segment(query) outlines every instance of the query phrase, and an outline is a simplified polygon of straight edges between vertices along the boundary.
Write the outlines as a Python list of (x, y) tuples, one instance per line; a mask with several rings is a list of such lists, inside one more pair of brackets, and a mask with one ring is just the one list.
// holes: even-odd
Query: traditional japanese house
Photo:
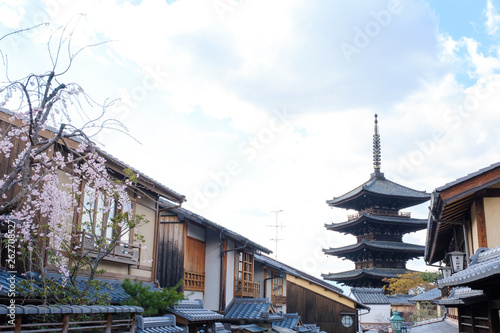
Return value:
[(337, 273), (322, 274), (324, 278), (354, 287), (381, 287), (385, 284), (381, 279), (396, 277), (406, 271), (406, 261), (423, 256), (425, 247), (419, 245), (404, 243), (402, 239), (405, 234), (425, 229), (427, 224), (426, 220), (411, 218), (410, 212), (404, 212), (400, 210), (428, 201), (431, 195), (423, 191), (417, 191), (388, 180), (381, 171), (381, 149), (377, 115), (375, 115), (375, 122), (373, 140), (373, 161), (374, 171), (371, 175), (369, 180), (347, 193), (327, 201), (329, 206), (334, 207), (355, 210), (356, 214), (348, 215), (348, 221), (324, 225), (329, 230), (356, 236), (358, 243), (342, 247), (325, 249), (324, 253), (353, 261), (356, 265), (354, 270)]
[(389, 324), (389, 318), (391, 314), (391, 302), (385, 294), (383, 288), (373, 288), (356, 287), (352, 288), (350, 296), (367, 306), (370, 310), (361, 311), (360, 318), (360, 326), (363, 331), (372, 329), (377, 330), (386, 328)]
[(458, 319), (459, 332), (500, 332), (499, 314), (500, 310), (500, 163), (496, 163), (435, 189), (432, 195), (426, 244), (425, 261), (429, 264), (445, 263), (444, 271), (451, 269), (453, 274), (437, 281), (438, 287), (442, 290), (443, 298), (439, 303), (447, 307), (449, 316)]
[(258, 298), (261, 294), (261, 283), (255, 278), (255, 270), (254, 255), (261, 253), (272, 253), (268, 249), (195, 213), (164, 200), (162, 204), (159, 233), (157, 276), (160, 287), (170, 287), (176, 285), (182, 278), (184, 295), (190, 300), (201, 299), (207, 309), (222, 312), (228, 303), (234, 298), (239, 297)]
[(265, 292), (261, 297), (270, 298), (274, 309), (278, 311), (297, 313), (304, 324), (299, 329), (304, 331), (306, 324), (315, 325), (323, 331), (330, 333), (353, 333), (357, 331), (358, 323), (358, 311), (363, 310), (368, 311), (368, 307), (352, 298), (344, 295), (341, 289), (326, 281), (322, 280), (290, 266), (264, 255), (255, 255), (257, 275)]
[[(130, 209), (133, 214), (143, 215), (149, 222), (129, 231), (116, 240), (111, 239), (110, 233), (109, 222), (119, 211), (116, 203), (106, 212), (99, 208), (104, 198), (96, 196), (91, 199), (86, 191), (80, 198), (80, 206), (87, 205), (93, 208), (94, 216), (89, 218), (94, 222), (83, 224), (89, 217), (76, 210), (72, 217), (68, 218), (67, 225), (68, 232), (75, 247), (75, 254), (92, 258), (96, 257), (95, 242), (96, 237), (105, 237), (106, 242), (116, 242), (114, 249), (99, 263), (99, 279), (107, 279), (111, 283), (127, 278), (139, 280), (148, 283), (154, 283), (156, 279), (156, 266), (157, 254), (155, 250), (159, 225), (159, 198), (167, 199), (180, 206), (185, 200), (184, 196), (135, 169), (100, 149), (95, 148), (96, 153), (104, 158), (107, 171), (114, 180), (121, 181), (125, 180), (129, 171), (138, 176), (137, 182), (128, 192), (131, 203)], [(4, 109), (0, 109), (0, 124), (2, 131), (22, 125), (21, 121), (12, 117), (11, 113)], [(68, 154), (68, 147), (76, 149), (80, 143), (74, 140), (67, 139), (55, 145), (55, 150), (64, 154)], [(11, 167), (12, 158), (2, 154), (0, 158), (0, 175), (8, 173)], [(45, 257), (40, 260), (46, 260), (47, 273), (56, 279), (59, 272)], [(68, 175), (73, 170), (58, 170), (58, 179), (63, 183), (68, 180)], [(55, 134), (49, 129), (41, 131), (42, 138), (51, 138)], [(13, 151), (22, 151), (24, 143), (18, 140), (14, 144)], [(18, 260), (17, 273), (25, 273), (25, 269)], [(5, 268), (5, 249), (3, 249), (1, 266)], [(46, 223), (43, 216), (37, 219), (40, 223)], [(141, 235), (144, 242), (138, 240), (136, 236)], [(86, 184), (82, 182), (81, 187), (82, 193)], [(117, 295), (112, 295), (112, 300), (115, 300)], [(85, 276), (85, 272), (81, 270), (81, 275)]]

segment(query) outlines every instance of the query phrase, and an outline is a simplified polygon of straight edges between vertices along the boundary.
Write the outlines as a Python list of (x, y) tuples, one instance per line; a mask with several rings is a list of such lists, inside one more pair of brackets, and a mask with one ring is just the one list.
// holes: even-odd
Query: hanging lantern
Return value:
[(439, 269), (441, 272), (443, 278), (447, 278), (447, 277), (451, 276), (452, 272), (452, 268), (448, 266), (443, 266), (445, 267), (440, 267)]
[(448, 257), (451, 264), (452, 274), (456, 273), (464, 269), (465, 263), (465, 253), (457, 251), (455, 251), (447, 254)]

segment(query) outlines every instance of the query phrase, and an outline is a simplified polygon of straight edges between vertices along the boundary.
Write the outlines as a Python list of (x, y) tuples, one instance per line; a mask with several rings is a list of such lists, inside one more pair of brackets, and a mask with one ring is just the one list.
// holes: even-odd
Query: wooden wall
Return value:
[(321, 330), (330, 333), (355, 333), (358, 325), (356, 315), (352, 316), (354, 322), (352, 326), (347, 328), (342, 325), (341, 320), (343, 315), (339, 312), (355, 313), (356, 310), (305, 288), (287, 280), (287, 313), (298, 313), (301, 318), (303, 323), (308, 324), (315, 324), (319, 326)]
[(178, 221), (176, 216), (161, 216), (158, 234), (158, 257), (157, 278), (161, 287), (169, 287), (173, 286), (183, 279), (184, 267), (184, 253), (186, 237), (186, 227), (184, 223)]

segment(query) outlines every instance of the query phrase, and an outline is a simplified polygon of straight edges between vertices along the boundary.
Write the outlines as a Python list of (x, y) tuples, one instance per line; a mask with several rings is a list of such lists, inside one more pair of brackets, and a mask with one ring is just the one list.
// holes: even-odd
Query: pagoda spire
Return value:
[(382, 173), (380, 171), (381, 167), (381, 153), (380, 140), (380, 136), (378, 130), (378, 118), (377, 120), (378, 115), (376, 113), (375, 116), (374, 125), (373, 146), (373, 163), (375, 175), (378, 175)]

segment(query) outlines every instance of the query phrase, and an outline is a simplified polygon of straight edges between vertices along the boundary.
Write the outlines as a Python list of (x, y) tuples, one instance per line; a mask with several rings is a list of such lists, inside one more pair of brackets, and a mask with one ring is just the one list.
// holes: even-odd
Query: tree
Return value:
[[(15, 269), (14, 251), (21, 255), (27, 271), (40, 272), (42, 282), (52, 284), (45, 275), (49, 265), (57, 268), (62, 277), (62, 286), (69, 280), (72, 292), (88, 294), (101, 261), (114, 249), (118, 240), (131, 229), (147, 222), (143, 216), (132, 215), (130, 209), (131, 205), (127, 190), (134, 185), (134, 174), (125, 170), (123, 179), (113, 179), (107, 169), (105, 160), (88, 133), (92, 129), (94, 135), (109, 127), (125, 133), (125, 128), (118, 120), (103, 120), (105, 111), (113, 102), (95, 103), (77, 83), (66, 83), (62, 81), (78, 55), (85, 47), (73, 52), (70, 41), (78, 20), (71, 29), (67, 26), (56, 30), (51, 36), (47, 45), (51, 66), (48, 72), (36, 74), (32, 73), (21, 79), (4, 81), (0, 88), (0, 106), (8, 116), (0, 123), (0, 216), (3, 221), (4, 228), (8, 228), (8, 238), (5, 243), (9, 253), (7, 264), (8, 269)], [(80, 233), (91, 225), (95, 226), (97, 217), (102, 220), (99, 231), (84, 248)], [(76, 278), (83, 270), (88, 277), (83, 291), (76, 287)], [(81, 226), (76, 227), (72, 224), (76, 213), (86, 217)], [(46, 296), (57, 302), (65, 299), (65, 295), (48, 292)], [(9, 70), (7, 55), (0, 51), (1, 58), (7, 74)], [(90, 106), (102, 110), (94, 117), (89, 116), (87, 110)], [(0, 38), (0, 50), (2, 41), (24, 31), (15, 31)], [(46, 288), (30, 288), (39, 295)], [(116, 208), (119, 213), (112, 217), (110, 211)], [(79, 121), (75, 122), (70, 119), (80, 116)], [(61, 65), (63, 57), (68, 61)], [(87, 47), (97, 46), (103, 43), (98, 43)], [(27, 280), (30, 284), (36, 280)], [(87, 256), (92, 251), (93, 257)], [(91, 203), (99, 201), (99, 205)]]
[(384, 282), (388, 282), (388, 285), (384, 287), (385, 291), (391, 294), (407, 294), (416, 295), (429, 290), (435, 287), (434, 284), (423, 279), (422, 272), (406, 272), (405, 274), (401, 274), (396, 278), (387, 278), (383, 279)]
[(167, 308), (170, 306), (175, 304), (184, 299), (184, 294), (177, 291), (182, 287), (183, 280), (180, 280), (175, 286), (168, 288), (164, 288), (160, 291), (156, 290), (152, 290), (146, 286), (141, 282), (136, 281), (132, 282), (126, 278), (122, 284), (122, 288), (130, 297), (122, 303), (125, 305), (139, 306), (145, 309), (144, 316), (150, 316), (163, 315), (167, 313)]

